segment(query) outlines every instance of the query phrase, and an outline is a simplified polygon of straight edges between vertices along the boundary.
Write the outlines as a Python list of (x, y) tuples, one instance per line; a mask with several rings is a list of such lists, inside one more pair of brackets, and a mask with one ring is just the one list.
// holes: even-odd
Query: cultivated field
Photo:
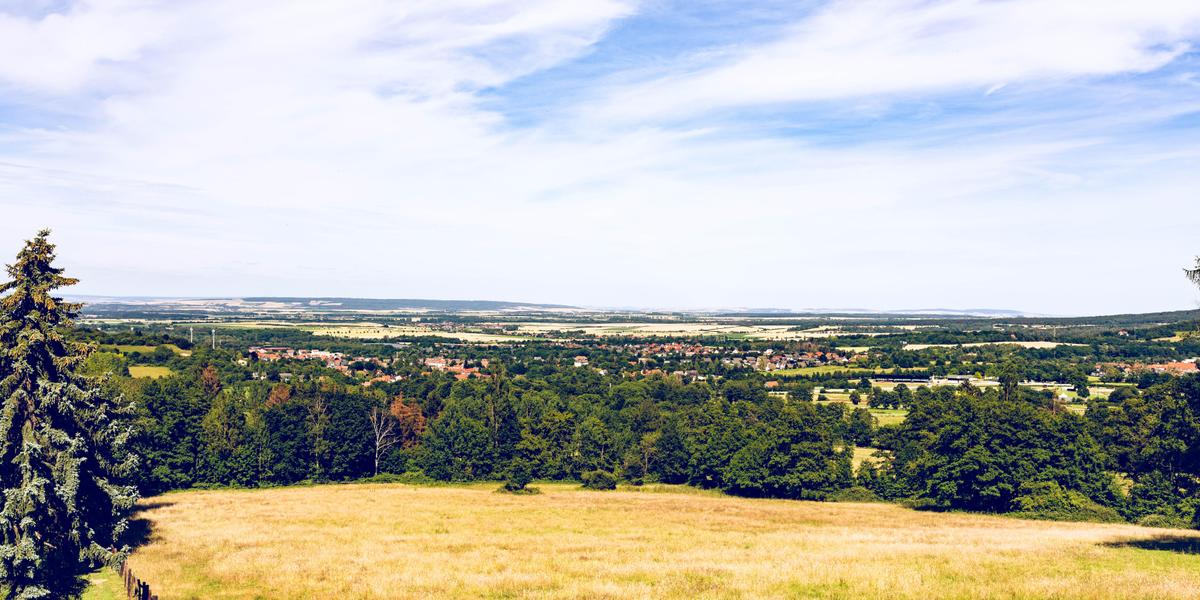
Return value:
[(528, 337), (465, 331), (449, 332), (428, 328), (404, 326), (400, 327), (386, 327), (370, 325), (349, 325), (336, 327), (322, 327), (304, 328), (315, 335), (348, 339), (364, 340), (411, 336), (422, 336), (441, 337), (461, 340), (465, 342), (484, 343), (512, 342), (527, 341)]
[(786, 376), (806, 376), (839, 373), (843, 373), (849, 376), (857, 376), (893, 373), (894, 369), (856, 367), (847, 365), (830, 364), (810, 367), (799, 367), (787, 369), (780, 369), (768, 372), (767, 375)]
[[(411, 336), (427, 336), (453, 338), (469, 342), (490, 343), (521, 342), (536, 338), (564, 340), (582, 337), (659, 337), (714, 338), (737, 340), (773, 340), (778, 341), (823, 339), (849, 335), (876, 337), (899, 334), (914, 329), (909, 326), (881, 326), (885, 331), (856, 331), (837, 326), (824, 325), (801, 329), (794, 326), (765, 323), (750, 325), (712, 321), (659, 320), (639, 322), (607, 322), (538, 321), (479, 324), (466, 327), (464, 331), (447, 331), (418, 322), (386, 326), (372, 320), (340, 322), (336, 325), (314, 322), (258, 320), (220, 322), (176, 323), (178, 327), (196, 326), (198, 333), (210, 328), (273, 329), (294, 328), (311, 332), (315, 335), (348, 339), (365, 340)], [(515, 330), (499, 331), (500, 325), (513, 325)], [(90, 323), (107, 323), (102, 320), (91, 320)], [(869, 347), (850, 347), (861, 351)]]
[(1115, 525), (1038, 522), (973, 515), (921, 513), (886, 504), (848, 504), (739, 499), (682, 488), (648, 487), (640, 491), (588, 492), (566, 484), (542, 485), (543, 495), (517, 496), (494, 493), (495, 485), (448, 487), (365, 484), (247, 491), (192, 491), (149, 499), (141, 516), (152, 524), (149, 542), (135, 551), (130, 564), (164, 598), (417, 598), (440, 597), (544, 598), (1002, 598), (1114, 599), (1119, 598), (1195, 598), (1200, 586), (1200, 554), (1200, 533)]
[[(117, 352), (127, 354), (137, 352), (149, 354), (154, 352), (158, 346), (146, 345), (123, 345), (101, 345), (99, 350), (109, 352)], [(190, 356), (190, 351), (186, 351), (173, 344), (163, 344), (162, 346), (167, 348), (177, 355)]]
[(965, 348), (974, 347), (980, 347), (994, 345), (1007, 345), (1016, 346), (1029, 349), (1051, 349), (1060, 346), (1083, 346), (1083, 344), (1054, 342), (1048, 341), (1004, 341), (1000, 342), (983, 342), (956, 344), (913, 344), (907, 343), (903, 346), (905, 350), (922, 350), (932, 348), (946, 348), (961, 347)]
[[(791, 325), (759, 324), (746, 325), (711, 321), (652, 321), (645, 322), (589, 323), (584, 324), (545, 322), (527, 322), (519, 324), (519, 333), (551, 335), (555, 331), (581, 332), (585, 335), (601, 337), (713, 337), (731, 339), (775, 340), (792, 340), (821, 339), (851, 334), (838, 326), (817, 326), (800, 330)], [(858, 335), (870, 336), (889, 335), (888, 333), (864, 333)]]
[(129, 367), (130, 376), (134, 378), (145, 378), (156, 379), (170, 376), (174, 372), (169, 368), (164, 366), (144, 365), (135, 365)]

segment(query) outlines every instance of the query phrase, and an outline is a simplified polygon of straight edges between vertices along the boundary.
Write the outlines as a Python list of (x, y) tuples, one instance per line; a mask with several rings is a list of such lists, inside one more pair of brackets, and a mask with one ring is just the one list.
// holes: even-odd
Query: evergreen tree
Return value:
[(61, 598), (77, 596), (82, 587), (81, 575), (101, 563), (117, 564), (125, 555), (113, 549), (126, 524), (125, 516), (136, 500), (136, 489), (122, 483), (132, 471), (136, 459), (123, 448), (131, 433), (128, 405), (103, 393), (99, 382), (79, 373), (88, 348), (64, 337), (80, 307), (52, 296), (54, 290), (77, 283), (52, 265), (55, 250), (44, 229), (24, 247), (7, 271), (12, 280), (0, 286), (0, 346), (0, 487), (4, 488), (0, 516), (0, 590), (7, 599)]

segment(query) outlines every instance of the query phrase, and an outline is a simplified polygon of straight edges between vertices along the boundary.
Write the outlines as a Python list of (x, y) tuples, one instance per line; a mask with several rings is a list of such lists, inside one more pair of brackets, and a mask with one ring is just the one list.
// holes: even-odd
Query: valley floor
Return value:
[(975, 515), (923, 513), (887, 504), (824, 503), (744, 499), (667, 486), (592, 493), (567, 484), (540, 484), (541, 495), (519, 496), (495, 493), (496, 484), (446, 487), (387, 484), (355, 484), (239, 491), (189, 491), (147, 499), (139, 518), (150, 525), (149, 539), (129, 559), (134, 572), (151, 583), (162, 600), (201, 598), (418, 598), (441, 597), (548, 598), (1079, 598), (1196, 598), (1200, 592), (1200, 533), (1121, 525), (1041, 522)]

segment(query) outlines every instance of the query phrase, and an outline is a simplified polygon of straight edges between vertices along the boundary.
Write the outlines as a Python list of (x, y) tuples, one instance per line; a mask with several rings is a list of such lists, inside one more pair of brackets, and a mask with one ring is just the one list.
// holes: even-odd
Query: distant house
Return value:
[(1200, 372), (1195, 361), (1191, 361), (1173, 362), (1147, 365), (1147, 369), (1157, 373), (1163, 373), (1175, 375), (1182, 375)]
[(574, 357), (574, 367), (583, 367), (589, 365), (589, 361), (587, 356), (581, 356), (583, 355)]

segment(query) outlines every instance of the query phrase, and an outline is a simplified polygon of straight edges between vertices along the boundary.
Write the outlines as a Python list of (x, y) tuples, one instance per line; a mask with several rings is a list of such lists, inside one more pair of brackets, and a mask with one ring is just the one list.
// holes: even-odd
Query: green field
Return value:
[(135, 365), (129, 367), (130, 376), (134, 378), (143, 378), (156, 379), (170, 376), (174, 373), (170, 368), (162, 366), (142, 365)]
[(88, 576), (89, 585), (82, 600), (127, 600), (121, 581), (120, 575), (111, 569), (103, 568)]
[[(101, 345), (99, 350), (109, 352), (118, 352), (123, 354), (138, 353), (143, 353), (147, 354), (152, 353), (156, 350), (157, 346), (145, 345)], [(190, 352), (184, 350), (173, 344), (162, 344), (167, 348), (177, 355), (181, 355), (185, 356), (190, 355)]]
[(894, 369), (852, 367), (832, 365), (823, 365), (812, 367), (804, 367), (789, 369), (783, 369), (769, 372), (768, 375), (787, 376), (802, 376), (818, 374), (843, 373), (842, 372), (854, 375), (892, 373)]
[(902, 409), (883, 409), (871, 408), (869, 412), (876, 418), (879, 425), (893, 425), (903, 422), (907, 415), (908, 410)]
[[(828, 503), (737, 498), (672, 486), (650, 486), (607, 492), (586, 491), (573, 484), (537, 484), (542, 494), (517, 496), (497, 493), (492, 483), (457, 486), (366, 484), (174, 493), (147, 500), (140, 516), (151, 526), (149, 542), (132, 553), (129, 564), (163, 600), (201, 599), (304, 598), (799, 598), (889, 600), (962, 599), (1194, 599), (1200, 586), (1200, 555), (1188, 552), (1200, 543), (1200, 533), (1123, 525), (1034, 521), (983, 515), (920, 512), (889, 504)], [(87, 600), (109, 600), (115, 596), (101, 584)]]

